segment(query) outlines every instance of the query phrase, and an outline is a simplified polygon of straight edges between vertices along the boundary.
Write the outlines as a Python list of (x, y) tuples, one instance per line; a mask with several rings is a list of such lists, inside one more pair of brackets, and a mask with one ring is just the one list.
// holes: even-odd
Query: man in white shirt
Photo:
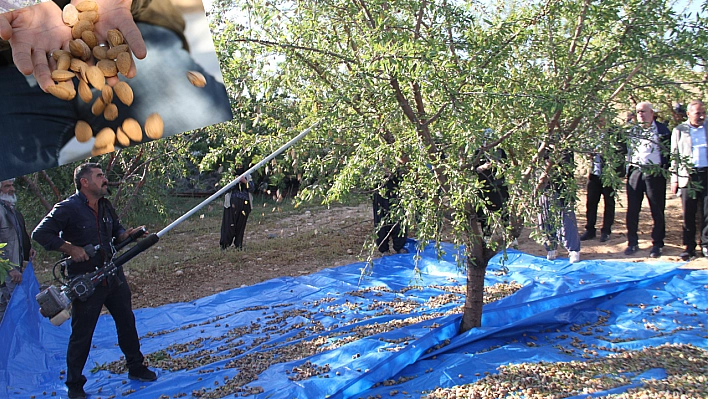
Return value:
[(638, 230), (639, 216), (642, 205), (643, 197), (647, 196), (653, 221), (651, 258), (659, 258), (664, 245), (665, 231), (665, 220), (664, 215), (666, 195), (666, 178), (664, 174), (669, 162), (668, 156), (671, 133), (665, 125), (655, 121), (653, 106), (648, 102), (642, 102), (636, 105), (636, 111), (638, 124), (629, 132), (628, 153), (628, 167), (626, 188), (627, 192), (627, 209), (626, 218), (628, 246), (624, 253), (628, 256), (638, 252)]
[(683, 244), (686, 250), (679, 255), (686, 262), (696, 256), (696, 213), (699, 203), (703, 210), (703, 218), (701, 225), (700, 243), (704, 256), (708, 256), (708, 142), (705, 125), (706, 108), (702, 101), (694, 100), (687, 106), (687, 114), (688, 120), (674, 128), (671, 137), (671, 191), (675, 194), (680, 190), (683, 212)]

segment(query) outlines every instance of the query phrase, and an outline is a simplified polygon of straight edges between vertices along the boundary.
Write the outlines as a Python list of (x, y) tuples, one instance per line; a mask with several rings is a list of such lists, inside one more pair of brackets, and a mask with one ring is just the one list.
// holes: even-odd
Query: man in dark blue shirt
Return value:
[[(112, 242), (114, 238), (118, 241), (124, 240), (139, 228), (126, 230), (121, 224), (110, 201), (104, 197), (108, 189), (108, 182), (99, 164), (86, 162), (75, 169), (74, 176), (77, 192), (55, 206), (33, 231), (32, 238), (48, 250), (60, 251), (72, 257), (73, 263), (68, 266), (69, 278), (91, 272), (102, 266), (114, 253)], [(67, 385), (69, 398), (86, 398), (83, 388), (86, 381), (83, 371), (91, 346), (92, 336), (102, 308), (104, 304), (116, 322), (119, 346), (125, 355), (130, 380), (153, 381), (158, 377), (144, 365), (131, 302), (131, 293), (122, 269), (118, 268), (118, 274), (101, 282), (92, 295), (87, 298), (74, 300), (72, 304), (72, 331), (67, 352)], [(91, 258), (83, 248), (89, 244), (93, 246), (100, 245), (100, 250)]]

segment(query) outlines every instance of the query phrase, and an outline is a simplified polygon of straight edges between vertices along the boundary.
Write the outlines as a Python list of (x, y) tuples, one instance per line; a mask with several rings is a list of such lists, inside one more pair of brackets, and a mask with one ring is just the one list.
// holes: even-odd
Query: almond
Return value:
[(59, 61), (58, 60), (61, 56), (65, 54), (71, 56), (71, 54), (70, 52), (65, 50), (58, 49), (51, 52), (51, 56), (53, 57), (55, 61)]
[(108, 41), (112, 47), (115, 47), (124, 44), (124, 38), (122, 34), (119, 30), (115, 29), (112, 29), (107, 31), (107, 37)]
[(76, 5), (76, 9), (81, 12), (90, 11), (98, 11), (98, 4), (91, 0), (85, 0)]
[(114, 144), (115, 140), (115, 135), (114, 130), (108, 127), (105, 127), (98, 132), (95, 138), (94, 146), (98, 148), (109, 146)]
[(114, 60), (116, 59), (118, 54), (128, 51), (128, 45), (126, 44), (122, 44), (117, 46), (116, 46), (109, 49), (106, 54), (108, 59)]
[(82, 80), (79, 80), (78, 87), (78, 93), (81, 99), (86, 103), (90, 103), (92, 100), (93, 95), (92, 94), (91, 90), (86, 82)]
[(130, 140), (134, 142), (142, 142), (142, 130), (140, 124), (134, 118), (128, 118), (123, 121), (122, 128), (123, 132), (127, 135)]
[(158, 113), (153, 113), (148, 116), (145, 123), (145, 132), (148, 137), (153, 140), (159, 139), (163, 136), (164, 128), (164, 123), (162, 119)]
[(73, 39), (77, 39), (81, 37), (82, 33), (85, 31), (93, 31), (94, 29), (94, 24), (89, 21), (83, 20), (85, 21), (78, 21), (72, 28), (72, 35)]
[(116, 105), (112, 103), (110, 103), (106, 105), (104, 112), (104, 117), (106, 120), (111, 121), (115, 120), (118, 116), (118, 110)]
[(60, 70), (69, 70), (71, 63), (72, 57), (68, 55), (64, 54), (64, 55), (60, 56), (57, 62), (57, 69)]
[(86, 61), (90, 58), (92, 53), (90, 48), (88, 46), (82, 39), (76, 39), (69, 42), (70, 51), (72, 55), (84, 61)]
[(93, 133), (91, 127), (87, 122), (80, 120), (75, 124), (75, 136), (78, 142), (82, 143), (87, 142), (93, 137)]
[(69, 70), (73, 71), (77, 73), (83, 73), (88, 66), (85, 62), (80, 59), (76, 58), (72, 58), (71, 57), (70, 62)]
[(85, 20), (95, 24), (98, 19), (98, 13), (99, 12), (90, 10), (91, 11), (84, 11), (80, 13), (79, 12), (78, 19), (79, 21), (83, 21)]
[(71, 79), (76, 76), (74, 72), (69, 71), (65, 70), (56, 70), (51, 73), (51, 75), (52, 79), (58, 82), (67, 81)]
[(63, 82), (58, 82), (57, 85), (58, 86), (62, 87), (67, 90), (68, 94), (68, 96), (67, 100), (73, 100), (73, 99), (76, 95), (77, 94), (72, 81), (61, 81)]
[(70, 99), (74, 98), (76, 94), (76, 90), (72, 81), (68, 80), (69, 81), (61, 81), (56, 84), (65, 88), (69, 91), (70, 95)]
[(195, 71), (188, 71), (187, 73), (187, 77), (191, 84), (195, 86), (200, 88), (205, 86), (206, 84), (206, 80), (203, 74), (199, 72)]
[(91, 111), (94, 115), (98, 116), (102, 114), (104, 112), (106, 105), (103, 101), (101, 97), (98, 97), (92, 106)]
[(105, 77), (101, 69), (97, 66), (89, 66), (86, 71), (86, 76), (89, 82), (94, 87), (99, 90), (102, 90), (105, 84)]
[(53, 85), (48, 87), (47, 88), (47, 92), (62, 100), (70, 100), (72, 99), (71, 92), (64, 87), (59, 85)]
[(130, 86), (126, 82), (120, 81), (113, 88), (114, 93), (122, 103), (129, 107), (132, 103), (134, 98), (133, 92)]
[(87, 45), (90, 49), (98, 45), (98, 41), (94, 32), (92, 31), (84, 31), (81, 36), (81, 38)]
[(103, 147), (96, 147), (94, 146), (91, 152), (92, 157), (93, 156), (98, 156), (115, 151), (115, 148), (113, 144)]
[(63, 22), (67, 25), (72, 27), (78, 22), (79, 18), (78, 19), (79, 13), (75, 6), (71, 4), (67, 4), (62, 11), (62, 16)]
[(122, 127), (119, 126), (116, 131), (116, 140), (121, 146), (126, 147), (130, 146), (130, 140), (126, 133), (123, 131)]
[(122, 52), (117, 55), (116, 61), (116, 65), (119, 72), (125, 76), (129, 73), (132, 62), (132, 57), (130, 53), (126, 51), (127, 52)]
[(108, 85), (104, 85), (103, 89), (102, 90), (102, 96), (101, 96), (104, 103), (109, 104), (112, 102), (114, 92), (112, 87)]
[(94, 57), (99, 60), (105, 59), (107, 58), (107, 54), (108, 48), (104, 46), (94, 46), (92, 52)]
[(118, 71), (117, 69), (116, 62), (111, 59), (105, 59), (97, 62), (96, 66), (99, 68), (105, 77), (111, 77), (116, 76)]

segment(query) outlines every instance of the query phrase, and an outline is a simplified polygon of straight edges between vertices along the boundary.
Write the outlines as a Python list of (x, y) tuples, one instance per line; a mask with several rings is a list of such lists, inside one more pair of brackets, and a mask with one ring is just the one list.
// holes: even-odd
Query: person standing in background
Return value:
[(224, 250), (233, 244), (237, 249), (242, 250), (246, 224), (252, 208), (252, 195), (255, 190), (255, 186), (250, 175), (244, 175), (244, 168), (238, 167), (234, 173), (241, 177), (239, 181), (226, 195), (224, 206), (225, 207), (222, 220), (220, 244), (222, 250)]
[(10, 299), (15, 288), (22, 280), (22, 270), (25, 262), (33, 258), (36, 252), (31, 246), (30, 236), (27, 232), (23, 215), (16, 209), (17, 201), (14, 185), (14, 178), (0, 182), (0, 243), (6, 243), (5, 247), (0, 249), (0, 258), (9, 261), (10, 265), (6, 275), (0, 274), (6, 278), (0, 280), (0, 322), (1, 322)]

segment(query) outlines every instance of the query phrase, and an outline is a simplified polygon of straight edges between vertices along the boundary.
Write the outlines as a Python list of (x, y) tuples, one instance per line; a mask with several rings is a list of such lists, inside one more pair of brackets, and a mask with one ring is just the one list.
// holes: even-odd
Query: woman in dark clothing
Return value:
[[(247, 219), (252, 209), (252, 194), (255, 189), (254, 184), (250, 175), (243, 175), (240, 180), (226, 195), (225, 206), (222, 220), (220, 244), (222, 250), (227, 248), (232, 244), (239, 249), (243, 249), (243, 241)], [(234, 172), (238, 175), (242, 175), (244, 171), (242, 167)]]

